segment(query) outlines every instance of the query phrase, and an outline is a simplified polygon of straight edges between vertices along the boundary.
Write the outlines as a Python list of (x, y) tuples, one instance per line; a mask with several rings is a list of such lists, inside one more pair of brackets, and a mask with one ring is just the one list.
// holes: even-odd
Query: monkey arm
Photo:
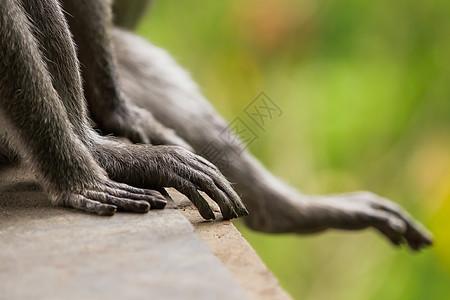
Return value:
[(330, 229), (349, 230), (359, 230), (369, 228), (374, 228), (390, 240), (392, 244), (398, 246), (406, 242), (412, 250), (418, 250), (432, 244), (431, 235), (398, 204), (372, 193), (364, 191), (343, 194), (323, 195), (301, 195), (296, 190), (284, 191), (283, 197), (290, 195), (290, 198), (283, 198), (283, 202), (262, 202), (252, 213), (250, 218), (246, 220), (248, 225), (254, 229), (270, 233), (286, 233), (290, 232), (302, 234), (316, 233)]
[[(7, 139), (8, 144), (18, 153), (35, 173), (54, 203), (69, 206), (90, 212), (109, 215), (115, 212), (116, 208), (120, 208), (138, 212), (147, 212), (151, 204), (166, 204), (158, 192), (140, 190), (116, 183), (108, 179), (104, 171), (96, 162), (84, 144), (75, 133), (64, 106), (52, 84), (51, 76), (46, 67), (46, 63), (40, 51), (27, 15), (23, 7), (32, 8), (44, 13), (44, 7), (56, 13), (61, 13), (56, 2), (52, 0), (35, 2), (5, 0), (0, 7), (0, 67), (3, 71), (0, 80), (0, 136)], [(58, 20), (52, 18), (52, 14), (40, 16), (57, 26)], [(64, 31), (64, 26), (58, 29)]]
[(428, 232), (415, 222), (411, 216), (399, 205), (393, 202), (369, 192), (353, 192), (354, 193), (318, 196), (310, 196), (310, 201), (305, 211), (311, 211), (311, 217), (307, 219), (304, 226), (297, 232), (302, 233), (307, 233), (316, 230), (321, 230), (329, 228), (351, 230), (358, 230), (370, 227), (374, 228), (384, 235), (395, 245), (399, 245), (406, 241), (412, 249), (417, 250), (432, 244), (432, 241)]
[[(116, 55), (118, 59), (119, 74), (124, 93), (139, 107), (152, 111), (155, 117), (163, 124), (173, 129), (199, 153), (212, 162), (217, 162), (215, 157), (218, 153), (225, 157), (225, 163), (217, 165), (230, 181), (234, 182), (234, 187), (250, 211), (250, 215), (244, 219), (247, 225), (255, 230), (272, 233), (306, 233), (317, 232), (332, 228), (354, 230), (369, 227), (375, 228), (396, 244), (405, 240), (414, 250), (431, 244), (430, 234), (425, 230), (397, 204), (368, 192), (323, 196), (303, 195), (274, 176), (256, 159), (246, 150), (244, 145), (235, 134), (231, 132), (227, 123), (199, 92), (196, 85), (185, 71), (163, 50), (130, 33), (115, 29), (114, 34)], [(209, 145), (218, 152), (203, 151)]]

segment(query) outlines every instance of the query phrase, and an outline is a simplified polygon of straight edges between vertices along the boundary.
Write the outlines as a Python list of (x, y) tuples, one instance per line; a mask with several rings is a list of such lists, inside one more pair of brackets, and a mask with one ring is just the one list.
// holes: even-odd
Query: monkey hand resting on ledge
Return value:
[[(158, 146), (125, 144), (99, 135), (90, 128), (82, 86), (79, 65), (70, 31), (59, 2), (55, 0), (3, 0), (0, 6), (0, 153), (18, 158), (33, 171), (54, 203), (102, 215), (113, 215), (116, 209), (134, 212), (146, 212), (151, 208), (163, 208), (167, 202), (159, 192), (148, 188), (174, 187), (190, 199), (205, 219), (214, 219), (214, 214), (205, 199), (197, 191), (202, 190), (218, 203), (224, 218), (228, 219), (248, 214), (239, 197), (217, 168), (206, 160), (179, 146)], [(77, 10), (73, 15), (81, 14), (78, 27), (96, 31), (100, 35), (108, 31), (108, 1), (77, 1)], [(102, 78), (101, 72), (110, 67), (106, 62), (100, 71), (94, 68), (93, 72), (101, 74), (96, 77), (106, 88), (114, 89), (113, 74)], [(108, 52), (109, 40), (89, 41), (95, 53)], [(109, 96), (107, 89), (103, 96)], [(92, 19), (99, 15), (99, 20)]]

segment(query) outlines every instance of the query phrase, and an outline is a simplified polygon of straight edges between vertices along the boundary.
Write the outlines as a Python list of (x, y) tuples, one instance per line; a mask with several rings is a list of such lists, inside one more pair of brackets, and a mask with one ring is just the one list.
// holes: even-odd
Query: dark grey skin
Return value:
[[(83, 95), (79, 65), (70, 31), (59, 3), (55, 0), (36, 1), (32, 0), (3, 0), (0, 6), (0, 124), (0, 159), (15, 158), (30, 167), (54, 203), (102, 215), (112, 215), (117, 209), (132, 212), (146, 212), (151, 208), (163, 208), (167, 200), (157, 191), (146, 188), (151, 187), (163, 191), (162, 187), (173, 187), (188, 196), (205, 219), (214, 219), (214, 213), (197, 190), (202, 190), (218, 203), (224, 218), (228, 219), (249, 214), (240, 199), (217, 168), (206, 160), (179, 146), (159, 146), (126, 144), (99, 135), (91, 129), (87, 115), (86, 102)], [(92, 6), (86, 1), (86, 6), (80, 5), (81, 9), (103, 9), (103, 3), (95, 2)], [(86, 27), (104, 32), (103, 23), (99, 23), (97, 28)], [(83, 15), (90, 16), (94, 12), (90, 11)], [(96, 43), (95, 47), (104, 45)]]

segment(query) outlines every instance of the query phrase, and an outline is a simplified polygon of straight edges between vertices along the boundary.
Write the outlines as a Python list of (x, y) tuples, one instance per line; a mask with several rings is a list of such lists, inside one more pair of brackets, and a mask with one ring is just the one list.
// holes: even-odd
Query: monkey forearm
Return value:
[(311, 196), (303, 195), (274, 176), (266, 169), (245, 149), (245, 145), (231, 132), (228, 124), (214, 110), (198, 90), (195, 84), (185, 71), (178, 66), (166, 52), (127, 32), (116, 30), (114, 34), (122, 86), (127, 97), (141, 107), (151, 111), (162, 124), (171, 128), (194, 148), (196, 152), (218, 165), (221, 170), (234, 185), (233, 186), (240, 195), (250, 211), (250, 215), (244, 219), (250, 227), (256, 230), (274, 233), (290, 232), (305, 233), (316, 232), (330, 228), (355, 229), (372, 226), (378, 229), (394, 243), (398, 243), (402, 238), (406, 239), (412, 248), (417, 249), (430, 243), (430, 239), (400, 207), (371, 193), (361, 193), (327, 196)]
[[(9, 71), (0, 79), (0, 99), (1, 127), (10, 143), (33, 167), (35, 171), (41, 175), (47, 185), (61, 190), (67, 187), (67, 182), (73, 178), (75, 189), (85, 184), (76, 177), (89, 179), (90, 166), (101, 174), (104, 172), (97, 165), (88, 151), (73, 132), (62, 102), (53, 87), (50, 75), (47, 71), (44, 59), (39, 54), (38, 43), (34, 37), (27, 18), (15, 1), (10, 1), (0, 7), (0, 28), (7, 28), (7, 30), (0, 30), (0, 69)], [(77, 168), (69, 167), (72, 163)]]
[[(75, 49), (68, 26), (61, 9), (55, 0), (38, 1), (30, 0), (23, 0), (25, 9), (28, 15), (33, 21), (33, 34), (38, 40), (39, 49), (45, 58), (51, 58), (52, 63), (46, 65), (47, 69), (52, 75), (52, 82), (54, 87), (63, 101), (65, 108), (69, 113), (67, 115), (76, 133), (83, 139), (84, 137), (84, 131), (88, 128), (87, 117), (87, 110), (82, 89), (82, 83), (79, 68), (79, 64), (76, 55)], [(52, 9), (48, 9), (49, 5), (51, 5)]]
[[(70, 0), (64, 0), (63, 5), (67, 13), (66, 16), (75, 41), (78, 46), (78, 57), (81, 63), (81, 69), (84, 81), (84, 90), (86, 98), (89, 104), (90, 112), (100, 128), (107, 133), (111, 133), (118, 134), (121, 128), (128, 126), (129, 123), (138, 116), (134, 115), (129, 110), (123, 99), (117, 78), (117, 73), (112, 50), (111, 39), (112, 18), (111, 13), (111, 1), (107, 0), (82, 0), (78, 1)], [(139, 137), (144, 135), (134, 132), (130, 133), (134, 142), (141, 142)], [(114, 128), (118, 123), (120, 128)], [(149, 142), (147, 139), (142, 142)]]
[(189, 146), (174, 134), (170, 135), (170, 130), (164, 130), (166, 134), (159, 134), (149, 112), (143, 113), (129, 104), (122, 93), (119, 84), (112, 44), (111, 0), (82, 0), (78, 1), (70, 0), (63, 0), (64, 6), (71, 30), (78, 47), (78, 56), (81, 62), (81, 68), (85, 85), (84, 90), (91, 114), (99, 128), (106, 134), (112, 134), (125, 137), (136, 143), (171, 143), (187, 147)]
[[(116, 73), (112, 53), (110, 31), (112, 25), (111, 4), (110, 0), (64, 0), (62, 1), (71, 32), (78, 47), (78, 58), (80, 59), (82, 71), (88, 93), (97, 93), (98, 101), (103, 101), (103, 105), (112, 105), (104, 108), (113, 109), (117, 97), (113, 98), (108, 98), (110, 94), (119, 92), (115, 90), (117, 85), (114, 78)], [(96, 88), (100, 88), (99, 90), (95, 91)]]

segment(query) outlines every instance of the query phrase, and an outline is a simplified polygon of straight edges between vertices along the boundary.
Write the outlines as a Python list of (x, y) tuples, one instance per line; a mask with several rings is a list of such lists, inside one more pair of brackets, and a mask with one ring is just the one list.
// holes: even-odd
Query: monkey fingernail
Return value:
[(136, 212), (140, 212), (144, 213), (149, 211), (151, 209), (151, 205), (148, 202), (144, 201), (138, 201)]
[(105, 216), (110, 216), (114, 215), (117, 210), (117, 207), (113, 205), (104, 205), (99, 209), (98, 214), (98, 215)]
[(202, 217), (207, 220), (213, 220), (215, 219), (215, 215), (212, 210), (209, 209), (209, 211), (199, 211)]
[(153, 199), (150, 203), (151, 203), (151, 209), (162, 209), (166, 206), (167, 202), (168, 201), (164, 200), (156, 198), (157, 199)]
[(244, 209), (240, 210), (240, 216), (248, 216), (249, 214), (248, 210), (246, 208), (242, 208)]

